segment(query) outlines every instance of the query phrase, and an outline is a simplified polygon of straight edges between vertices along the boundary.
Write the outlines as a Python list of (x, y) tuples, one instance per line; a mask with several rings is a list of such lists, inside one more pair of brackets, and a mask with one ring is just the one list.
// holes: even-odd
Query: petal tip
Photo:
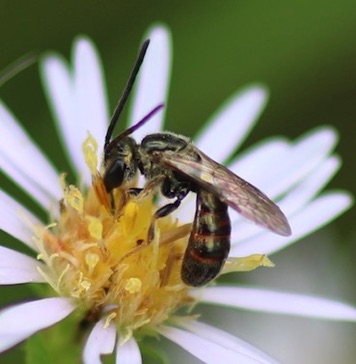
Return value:
[(171, 37), (171, 33), (168, 27), (164, 23), (158, 22), (151, 25), (146, 32), (145, 35), (151, 38), (165, 38), (170, 39)]

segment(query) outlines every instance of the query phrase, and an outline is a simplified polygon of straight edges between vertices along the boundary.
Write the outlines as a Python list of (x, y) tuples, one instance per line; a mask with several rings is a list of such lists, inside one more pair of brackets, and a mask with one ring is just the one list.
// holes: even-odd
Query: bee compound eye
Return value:
[(125, 163), (121, 160), (119, 159), (115, 159), (117, 160), (113, 160), (106, 170), (104, 176), (104, 184), (108, 192), (111, 192), (114, 188), (118, 187), (123, 183), (124, 179), (125, 171), (126, 167)]

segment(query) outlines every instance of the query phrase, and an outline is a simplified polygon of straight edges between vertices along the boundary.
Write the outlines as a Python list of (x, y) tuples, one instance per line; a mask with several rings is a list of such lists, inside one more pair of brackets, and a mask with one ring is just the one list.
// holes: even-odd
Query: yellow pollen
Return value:
[(95, 139), (89, 134), (87, 138), (84, 142), (82, 146), (83, 154), (84, 152), (85, 161), (92, 175), (96, 175), (97, 165), (97, 153), (98, 145)]
[(81, 287), (86, 291), (88, 291), (91, 286), (91, 283), (88, 281), (82, 281), (81, 283)]
[(89, 234), (95, 239), (96, 239), (100, 240), (102, 237), (102, 231), (103, 227), (101, 222), (99, 219), (92, 216), (86, 216), (86, 218), (88, 222), (88, 226)]
[(88, 270), (89, 274), (92, 274), (94, 270), (100, 259), (99, 255), (97, 254), (91, 253), (87, 253), (85, 256), (85, 261), (88, 267)]
[(261, 266), (268, 267), (273, 267), (276, 265), (265, 255), (258, 254), (254, 254), (246, 257), (233, 258), (235, 257), (229, 257), (226, 262), (221, 273), (222, 274), (233, 272), (251, 271)]
[(130, 278), (127, 282), (125, 286), (125, 290), (132, 294), (137, 293), (141, 290), (142, 284), (141, 280), (137, 278)]
[(72, 185), (71, 186), (70, 184), (69, 189), (66, 194), (66, 200), (70, 206), (78, 212), (81, 213), (83, 213), (83, 197), (79, 189)]

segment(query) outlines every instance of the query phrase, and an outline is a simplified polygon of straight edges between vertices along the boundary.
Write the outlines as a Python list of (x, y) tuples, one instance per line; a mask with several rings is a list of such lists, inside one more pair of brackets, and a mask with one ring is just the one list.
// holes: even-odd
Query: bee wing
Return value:
[(161, 165), (174, 170), (184, 175), (201, 187), (212, 193), (229, 206), (241, 214), (245, 218), (282, 236), (288, 236), (292, 233), (287, 219), (279, 207), (275, 204), (263, 193), (258, 189), (233, 173), (230, 170), (216, 162), (200, 151), (197, 151), (200, 159), (190, 157), (185, 154), (174, 153), (170, 154), (160, 154), (159, 162)]

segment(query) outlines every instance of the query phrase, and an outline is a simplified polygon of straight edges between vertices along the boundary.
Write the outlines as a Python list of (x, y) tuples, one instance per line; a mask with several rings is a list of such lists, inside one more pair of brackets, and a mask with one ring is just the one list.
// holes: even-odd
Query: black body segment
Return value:
[(226, 204), (222, 202), (211, 193), (204, 190), (198, 190), (197, 195), (196, 210), (192, 230), (182, 264), (181, 277), (184, 283), (191, 286), (201, 286), (207, 283), (216, 277), (221, 270), (228, 256), (230, 249), (230, 242), (231, 226)]

